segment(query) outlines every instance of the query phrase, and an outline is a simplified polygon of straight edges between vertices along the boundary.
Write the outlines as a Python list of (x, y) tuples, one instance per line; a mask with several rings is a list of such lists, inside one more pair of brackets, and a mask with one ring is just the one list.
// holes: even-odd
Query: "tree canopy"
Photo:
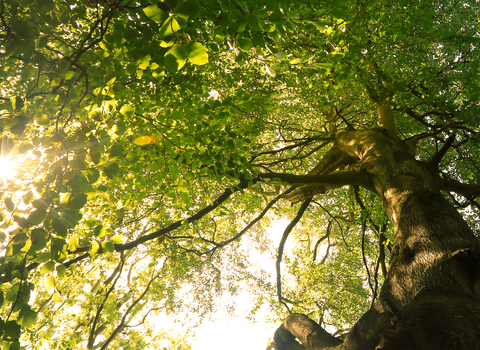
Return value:
[[(398, 163), (408, 154), (426, 165), (435, 176), (435, 187), (462, 215), (476, 235), (479, 228), (480, 164), (479, 137), (480, 110), (479, 3), (474, 1), (252, 0), (81, 0), (0, 0), (0, 121), (2, 147), (0, 219), (0, 335), (6, 349), (87, 349), (190, 348), (185, 340), (154, 328), (148, 321), (155, 315), (198, 320), (215, 310), (217, 297), (248, 287), (258, 295), (253, 309), (269, 304), (272, 320), (278, 322), (291, 313), (305, 314), (341, 339), (376, 301), (391, 265), (389, 259), (399, 238), (395, 204), (388, 198), (391, 180), (381, 180), (396, 171), (382, 151), (390, 148)], [(277, 281), (271, 284), (264, 270), (249, 261), (249, 248), (273, 253), (277, 258)], [(278, 217), (290, 220), (279, 246), (273, 246), (266, 229)], [(287, 238), (293, 243), (291, 251), (283, 253)]]

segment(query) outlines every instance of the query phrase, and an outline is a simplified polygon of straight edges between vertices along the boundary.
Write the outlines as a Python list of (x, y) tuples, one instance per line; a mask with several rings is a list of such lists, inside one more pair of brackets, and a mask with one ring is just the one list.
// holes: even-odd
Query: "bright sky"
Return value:
[(192, 350), (247, 350), (263, 350), (267, 347), (269, 340), (273, 335), (275, 327), (265, 330), (261, 324), (249, 324), (246, 319), (239, 317), (217, 321), (204, 326), (198, 331), (197, 341), (192, 346)]
[[(230, 317), (226, 315), (216, 315), (217, 321), (204, 324), (197, 332), (196, 342), (192, 346), (192, 350), (264, 350), (267, 346), (273, 335), (276, 329), (280, 325), (270, 325), (258, 323), (252, 324), (242, 315), (243, 311), (247, 314), (250, 301), (252, 297), (247, 290), (243, 290), (241, 295), (236, 296), (236, 301), (238, 304), (237, 317)], [(275, 220), (267, 231), (269, 234), (275, 248), (278, 246), (284, 230), (290, 221), (284, 220)], [(254, 252), (249, 257), (259, 264), (266, 270), (270, 272), (274, 282), (275, 278), (275, 259), (258, 252)]]
[(15, 176), (15, 165), (9, 158), (1, 156), (0, 159), (0, 185), (2, 185), (1, 181), (2, 183), (6, 178), (10, 178)]

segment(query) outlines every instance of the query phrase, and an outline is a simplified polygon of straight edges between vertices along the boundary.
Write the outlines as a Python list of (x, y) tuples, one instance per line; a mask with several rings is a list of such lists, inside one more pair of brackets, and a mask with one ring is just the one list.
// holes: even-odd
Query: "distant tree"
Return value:
[[(5, 349), (81, 349), (189, 348), (187, 339), (154, 328), (149, 321), (152, 315), (172, 315), (191, 326), (216, 309), (216, 297), (247, 287), (258, 296), (254, 308), (270, 303), (273, 320), (286, 319), (275, 334), (271, 347), (278, 349), (476, 349), (480, 343), (479, 217), (480, 175), (479, 131), (480, 115), (479, 3), (474, 1), (372, 1), (212, 0), (116, 1), (0, 0), (0, 127), (2, 131), (1, 249), (0, 266), (0, 333)], [(249, 262), (249, 249), (272, 250), (266, 229), (277, 216), (290, 219), (277, 250), (277, 284), (270, 283), (267, 274)], [(283, 253), (289, 235), (293, 249)]]

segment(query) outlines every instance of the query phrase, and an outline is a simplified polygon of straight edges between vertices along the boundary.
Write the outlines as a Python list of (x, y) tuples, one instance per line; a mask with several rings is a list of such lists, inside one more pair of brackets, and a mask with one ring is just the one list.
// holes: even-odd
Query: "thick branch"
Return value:
[(308, 175), (313, 175), (326, 174), (330, 173), (338, 168), (338, 166), (332, 169), (331, 167), (335, 164), (342, 158), (343, 152), (339, 148), (334, 146), (325, 154), (321, 160), (316, 166), (316, 167), (309, 172)]
[(370, 176), (367, 172), (347, 171), (343, 171), (327, 175), (297, 175), (282, 173), (270, 173), (260, 174), (259, 178), (263, 180), (270, 179), (278, 179), (282, 182), (290, 184), (322, 184), (326, 187), (329, 187), (333, 186), (338, 187), (346, 185), (352, 185), (365, 186), (370, 183)]
[(319, 194), (324, 193), (330, 190), (347, 185), (352, 185), (356, 186), (356, 184), (360, 185), (366, 188), (371, 188), (371, 176), (366, 172), (344, 171), (346, 172), (339, 172), (328, 175), (317, 175), (313, 176), (309, 175), (303, 176), (296, 179), (292, 178), (290, 180), (306, 183), (307, 185), (300, 188), (285, 198), (294, 203)]
[(294, 337), (285, 327), (283, 323), (274, 333), (273, 345), (275, 350), (303, 350), (306, 348), (300, 344), (296, 341)]
[(435, 154), (429, 162), (429, 163), (438, 167), (438, 166), (445, 155), (450, 148), (452, 146), (454, 141), (455, 141), (456, 135), (454, 132), (453, 134), (449, 136), (442, 148)]
[(466, 197), (480, 197), (480, 186), (473, 184), (464, 184), (452, 179), (441, 179), (439, 182), (440, 190), (448, 191), (451, 192), (455, 192), (462, 195)]
[(286, 329), (305, 346), (306, 349), (311, 350), (318, 350), (339, 345), (343, 342), (342, 340), (333, 336), (327, 332), (314, 321), (302, 314), (290, 314), (284, 323)]
[(378, 125), (386, 130), (388, 135), (393, 139), (397, 140), (399, 139), (397, 133), (394, 119), (393, 112), (389, 105), (381, 102), (382, 103), (377, 103), (376, 107), (378, 116), (379, 116)]

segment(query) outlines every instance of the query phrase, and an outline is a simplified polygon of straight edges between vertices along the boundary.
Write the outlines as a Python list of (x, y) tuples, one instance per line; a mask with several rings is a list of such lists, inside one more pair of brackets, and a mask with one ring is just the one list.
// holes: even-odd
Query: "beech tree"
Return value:
[[(186, 338), (152, 326), (152, 316), (197, 322), (218, 309), (217, 297), (247, 288), (259, 295), (252, 308), (270, 305), (272, 320), (281, 323), (269, 347), (276, 349), (476, 349), (480, 343), (479, 159), (479, 5), (477, 1), (247, 0), (139, 0), (69, 1), (0, 0), (0, 108), (2, 139), (0, 298), (0, 335), (7, 349), (88, 349), (191, 348)], [(274, 251), (276, 258), (276, 283), (249, 260), (250, 249)], [(265, 229), (278, 217), (290, 220), (278, 246), (273, 246)]]

